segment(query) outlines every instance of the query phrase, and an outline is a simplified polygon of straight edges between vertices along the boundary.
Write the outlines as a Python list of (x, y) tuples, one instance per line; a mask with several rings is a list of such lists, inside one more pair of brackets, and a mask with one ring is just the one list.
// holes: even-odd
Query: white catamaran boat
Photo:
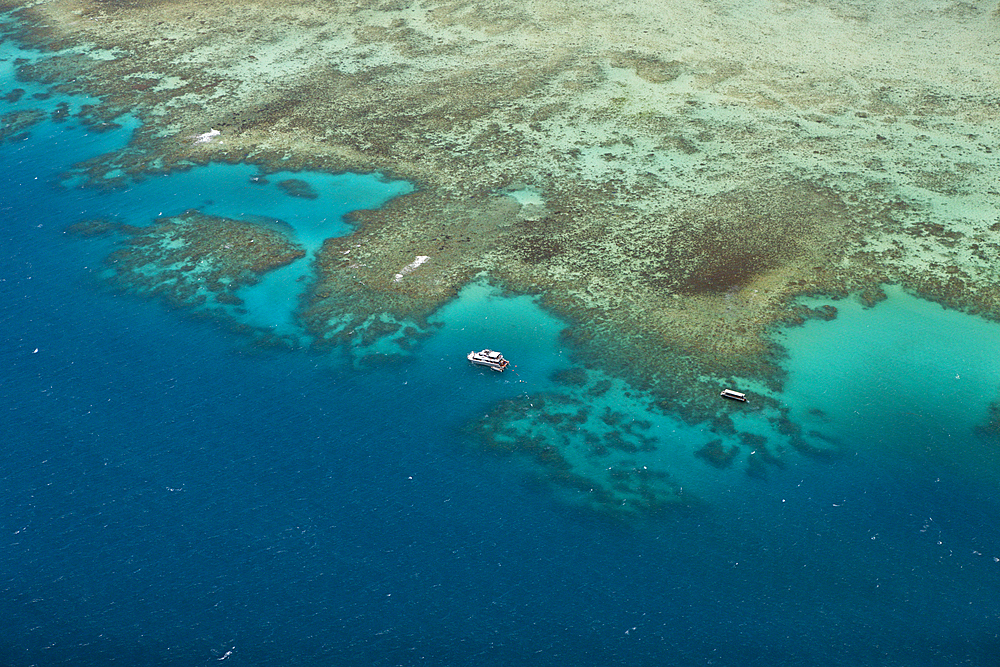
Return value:
[(468, 360), (473, 364), (488, 367), (495, 371), (501, 372), (508, 366), (509, 362), (505, 359), (501, 353), (487, 349), (477, 352), (471, 351), (467, 356)]

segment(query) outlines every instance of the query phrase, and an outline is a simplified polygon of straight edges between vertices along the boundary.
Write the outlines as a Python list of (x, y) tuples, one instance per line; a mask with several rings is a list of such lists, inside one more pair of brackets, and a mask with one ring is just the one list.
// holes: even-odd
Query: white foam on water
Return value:
[(221, 132), (215, 129), (211, 129), (210, 131), (200, 134), (195, 137), (195, 144), (210, 143), (213, 139), (221, 134)]
[(403, 277), (411, 272), (430, 259), (430, 256), (417, 256), (415, 260), (401, 269), (400, 272), (395, 275), (394, 282), (400, 282), (403, 278)]

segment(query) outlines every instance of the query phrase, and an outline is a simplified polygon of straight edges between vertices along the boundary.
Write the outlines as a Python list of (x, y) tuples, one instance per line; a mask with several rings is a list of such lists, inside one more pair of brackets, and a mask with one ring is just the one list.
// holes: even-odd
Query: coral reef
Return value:
[[(212, 306), (222, 311), (239, 306), (241, 301), (234, 293), (239, 287), (254, 284), (264, 274), (306, 256), (304, 250), (279, 229), (268, 229), (256, 224), (207, 215), (193, 209), (176, 216), (160, 218), (147, 227), (124, 227), (118, 229), (129, 235), (128, 241), (106, 258), (110, 272), (109, 279), (115, 284), (133, 291), (157, 295), (178, 306)], [(75, 226), (83, 234), (103, 231), (104, 226), (99, 221)]]
[[(578, 325), (577, 343), (643, 383), (663, 386), (664, 397), (700, 377), (770, 373), (766, 335), (795, 295), (869, 290), (883, 282), (897, 282), (948, 305), (997, 316), (1000, 300), (994, 292), (997, 206), (991, 191), (996, 130), (981, 121), (991, 116), (994, 99), (983, 93), (999, 71), (989, 49), (966, 50), (961, 65), (920, 55), (923, 44), (872, 42), (870, 23), (917, 35), (923, 25), (975, 42), (978, 17), (934, 10), (814, 13), (806, 3), (791, 3), (776, 16), (761, 17), (738, 5), (712, 8), (682, 0), (634, 15), (613, 5), (579, 2), (561, 12), (526, 3), (420, 3), (414, 6), (362, 1), (329, 5), (261, 0), (234, 7), (189, 3), (110, 3), (80, 0), (29, 5), (7, 0), (22, 21), (24, 38), (56, 50), (50, 58), (20, 65), (21, 76), (103, 95), (106, 105), (89, 111), (94, 124), (112, 122), (119, 110), (131, 109), (145, 121), (128, 149), (88, 165), (96, 182), (109, 172), (138, 175), (212, 160), (251, 161), (272, 169), (379, 170), (417, 182), (421, 192), (360, 216), (354, 261), (344, 262), (347, 241), (333, 242), (320, 259), (321, 278), (306, 309), (322, 312), (325, 295), (356, 285), (361, 303), (385, 301), (392, 319), (426, 316), (482, 270), (513, 291), (544, 292), (546, 306)], [(885, 50), (882, 61), (896, 63), (891, 72), (861, 71), (839, 45), (854, 42)], [(628, 362), (638, 348), (653, 345), (659, 357), (676, 359), (669, 374)], [(432, 260), (397, 283), (391, 278), (420, 255)], [(307, 185), (292, 179), (280, 184), (292, 196), (311, 196)], [(807, 50), (797, 48), (797, 35), (825, 35)], [(757, 30), (761, 21), (783, 27), (779, 32)], [(688, 25), (682, 36), (668, 26)], [(757, 60), (749, 66), (747, 44)]]
[[(795, 305), (796, 296), (860, 294), (870, 306), (885, 298), (880, 286), (892, 282), (951, 307), (1000, 319), (1000, 213), (994, 91), (1000, 88), (1000, 60), (981, 25), (995, 20), (988, 9), (924, 3), (907, 8), (793, 0), (766, 8), (730, 1), (668, 0), (650, 7), (594, 2), (549, 3), (356, 0), (332, 4), (306, 0), (233, 3), (3, 0), (20, 22), (9, 32), (50, 50), (48, 58), (18, 64), (19, 77), (102, 97), (104, 104), (80, 112), (92, 128), (111, 127), (125, 109), (143, 120), (126, 149), (80, 165), (90, 183), (114, 186), (133, 178), (214, 161), (255, 163), (266, 173), (307, 169), (377, 171), (417, 183), (418, 190), (378, 210), (355, 213), (356, 233), (327, 240), (315, 257), (314, 276), (298, 318), (318, 347), (412, 341), (427, 330), (426, 318), (479, 274), (513, 292), (539, 294), (545, 307), (571, 324), (564, 341), (585, 360), (653, 397), (657, 406), (726, 440), (740, 431), (716, 401), (719, 385), (750, 378), (765, 390), (753, 405), (728, 411), (759, 411), (787, 442), (787, 452), (772, 443), (746, 443), (748, 474), (763, 478), (792, 452), (825, 459), (838, 457), (839, 446), (803, 432), (766, 393), (781, 388), (781, 353), (768, 335), (777, 326), (836, 316), (835, 308), (814, 312)], [(273, 251), (224, 258), (213, 245), (222, 229), (239, 241), (259, 229), (162, 221), (111, 258), (118, 277), (182, 302), (210, 301), (237, 308), (230, 286), (286, 261), (296, 252), (276, 240)], [(608, 505), (639, 498), (656, 475), (616, 462), (616, 481), (594, 468), (580, 478), (581, 460), (654, 448), (612, 411), (574, 422), (583, 406), (546, 397), (546, 413), (590, 434), (568, 469), (561, 462), (574, 447), (515, 401), (476, 429), (497, 449), (517, 447), (559, 474), (562, 486), (592, 489)], [(698, 455), (712, 465), (725, 464), (733, 448), (710, 442)], [(309, 184), (292, 178), (278, 184), (290, 197), (313, 197)], [(670, 483), (657, 483), (651, 506), (672, 502)], [(167, 248), (172, 224), (195, 249)], [(34, 115), (2, 120), (11, 138)]]
[(64, 231), (68, 234), (82, 238), (91, 238), (104, 236), (116, 232), (122, 231), (122, 226), (109, 219), (101, 218), (97, 219), (87, 219), (68, 225)]
[(277, 186), (290, 196), (308, 199), (316, 199), (319, 195), (307, 182), (300, 179), (285, 179), (277, 183)]
[(608, 514), (650, 515), (694, 501), (690, 494), (685, 498), (680, 487), (663, 468), (644, 463), (635, 455), (644, 452), (649, 460), (657, 446), (657, 438), (648, 434), (651, 423), (619, 423), (625, 415), (595, 414), (586, 401), (571, 393), (550, 392), (502, 401), (470, 426), (470, 430), (488, 451), (508, 455), (521, 455), (535, 463), (542, 479), (552, 486), (569, 503), (580, 505)]
[(1000, 444), (1000, 401), (993, 401), (988, 406), (988, 413), (987, 418), (984, 423), (977, 425), (975, 432), (979, 438), (993, 446)]
[(28, 135), (28, 129), (46, 118), (47, 114), (34, 110), (23, 110), (0, 115), (0, 143), (13, 142), (26, 138)]
[(710, 464), (718, 468), (724, 468), (730, 466), (739, 453), (739, 447), (735, 445), (726, 448), (721, 439), (715, 439), (707, 443), (704, 447), (696, 451), (695, 455), (703, 459)]

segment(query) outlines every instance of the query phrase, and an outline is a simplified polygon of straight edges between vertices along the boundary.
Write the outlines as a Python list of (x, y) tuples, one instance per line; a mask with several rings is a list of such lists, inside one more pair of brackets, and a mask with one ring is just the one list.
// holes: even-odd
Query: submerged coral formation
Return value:
[(570, 393), (551, 392), (502, 401), (491, 409), (490, 413), (473, 423), (471, 429), (489, 451), (504, 454), (516, 454), (530, 458), (544, 474), (543, 478), (571, 502), (606, 512), (648, 515), (694, 499), (690, 494), (685, 500), (681, 487), (662, 466), (654, 467), (657, 438), (649, 434), (652, 424), (612, 413), (609, 408), (596, 415), (587, 401)]
[[(717, 399), (712, 420), (696, 422), (711, 410), (708, 406), (696, 411), (662, 408), (654, 395), (600, 371), (577, 367), (556, 372), (551, 389), (500, 401), (468, 427), (485, 450), (507, 456), (517, 456), (532, 463), (539, 479), (549, 485), (564, 501), (612, 515), (651, 516), (666, 510), (701, 505), (704, 495), (748, 478), (766, 480), (771, 470), (782, 470), (795, 455), (827, 461), (838, 459), (843, 450), (819, 432), (802, 433), (800, 427), (788, 417), (788, 407), (769, 405), (754, 406)], [(768, 437), (746, 429), (751, 424), (759, 428), (771, 423)], [(704, 482), (705, 473), (714, 469), (712, 482)], [(757, 422), (743, 418), (752, 414)]]
[(299, 197), (307, 199), (316, 199), (319, 195), (307, 182), (300, 179), (285, 179), (277, 183), (277, 186), (290, 196)]
[[(207, 215), (195, 210), (189, 210), (180, 215), (158, 219), (148, 226), (119, 228), (129, 235), (128, 241), (105, 260), (112, 274), (108, 277), (116, 284), (140, 292), (161, 296), (175, 304), (188, 307), (210, 305), (238, 308), (242, 301), (235, 293), (238, 288), (255, 283), (264, 274), (306, 256), (304, 250), (279, 229), (269, 229), (257, 224)], [(95, 224), (82, 226), (80, 233), (87, 234), (95, 228)], [(103, 228), (97, 221), (96, 230)]]
[(18, 111), (0, 115), (0, 143), (17, 141), (28, 136), (28, 129), (45, 118), (47, 114), (34, 110), (27, 110), (23, 111)]

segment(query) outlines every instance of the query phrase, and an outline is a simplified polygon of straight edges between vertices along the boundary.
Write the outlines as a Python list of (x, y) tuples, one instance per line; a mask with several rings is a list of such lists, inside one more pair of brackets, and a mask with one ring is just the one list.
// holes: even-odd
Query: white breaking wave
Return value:
[(211, 131), (197, 135), (195, 139), (195, 144), (206, 143), (210, 142), (214, 137), (218, 136), (222, 133), (215, 129), (209, 129)]
[(400, 282), (404, 276), (411, 272), (431, 258), (428, 256), (417, 256), (415, 260), (401, 269), (400, 272), (395, 275), (394, 282)]

